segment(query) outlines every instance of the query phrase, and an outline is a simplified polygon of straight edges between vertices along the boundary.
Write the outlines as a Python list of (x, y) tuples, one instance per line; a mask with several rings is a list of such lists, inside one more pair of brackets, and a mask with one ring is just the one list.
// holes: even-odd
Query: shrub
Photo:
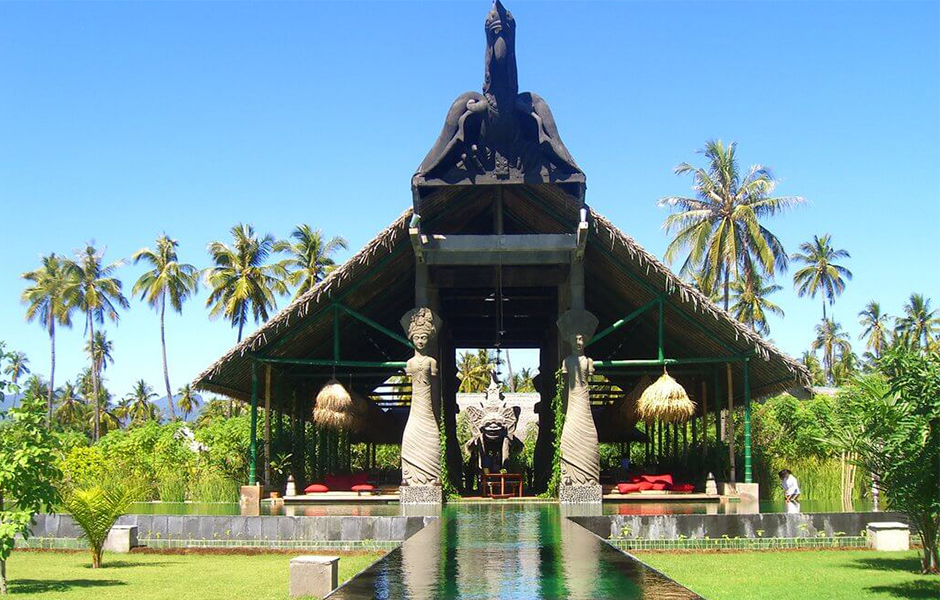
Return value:
[(125, 487), (106, 489), (99, 487), (93, 487), (86, 489), (75, 489), (66, 499), (63, 505), (83, 532), (82, 536), (88, 541), (92, 554), (92, 568), (99, 568), (102, 562), (103, 546), (111, 529), (118, 518), (126, 511), (137, 495), (131, 488)]

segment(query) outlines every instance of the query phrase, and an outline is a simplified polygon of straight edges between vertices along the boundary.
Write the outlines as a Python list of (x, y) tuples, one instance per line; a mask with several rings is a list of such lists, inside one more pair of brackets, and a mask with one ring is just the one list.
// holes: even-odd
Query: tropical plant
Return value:
[(157, 394), (153, 392), (153, 388), (142, 379), (139, 379), (134, 385), (131, 391), (125, 399), (128, 401), (127, 410), (131, 423), (137, 425), (158, 419), (158, 408), (153, 404), (152, 399), (156, 398)]
[(764, 279), (757, 273), (753, 273), (744, 278), (737, 280), (731, 284), (732, 302), (730, 312), (735, 319), (750, 326), (754, 331), (765, 336), (770, 334), (770, 328), (766, 318), (768, 313), (781, 317), (785, 316), (784, 312), (778, 305), (767, 299), (769, 295), (782, 289), (782, 286), (771, 283), (766, 284)]
[(30, 370), (27, 365), (29, 360), (26, 354), (21, 351), (15, 351), (7, 353), (7, 364), (3, 369), (3, 373), (10, 376), (12, 385), (17, 385), (19, 378), (26, 374), (30, 374)]
[[(116, 324), (119, 320), (118, 308), (129, 308), (129, 303), (122, 292), (122, 282), (113, 275), (124, 262), (119, 260), (109, 264), (103, 264), (103, 253), (89, 243), (76, 254), (77, 261), (69, 264), (69, 270), (75, 280), (69, 287), (69, 292), (74, 296), (76, 304), (86, 313), (86, 327), (90, 346), (94, 348), (95, 324), (103, 324), (106, 317)], [(96, 401), (94, 407), (95, 420), (93, 430), (93, 439), (98, 440), (100, 432), (100, 402)], [(92, 363), (93, 398), (98, 399), (99, 375)]]
[(188, 417), (200, 404), (200, 399), (188, 382), (177, 391), (178, 397), (178, 404), (184, 419), (188, 419)]
[(74, 276), (69, 267), (69, 262), (53, 253), (42, 258), (40, 267), (33, 271), (23, 273), (21, 277), (29, 282), (21, 297), (23, 302), (27, 304), (26, 317), (28, 321), (38, 320), (49, 335), (50, 343), (50, 378), (47, 390), (47, 424), (51, 426), (53, 414), (55, 363), (55, 332), (56, 324), (71, 328), (71, 316), (76, 306), (75, 297), (73, 290)]
[(289, 257), (281, 263), (288, 269), (287, 281), (293, 286), (297, 286), (295, 293), (295, 298), (300, 296), (325, 278), (337, 266), (332, 257), (335, 251), (347, 249), (347, 240), (337, 235), (325, 241), (321, 231), (312, 229), (308, 224), (300, 224), (289, 234), (295, 241), (285, 240), (277, 244), (277, 249), (288, 253)]
[(55, 420), (64, 428), (74, 427), (78, 424), (82, 423), (85, 412), (85, 405), (75, 386), (67, 380), (57, 393), (58, 406), (55, 412)]
[(287, 270), (282, 262), (266, 264), (271, 254), (277, 251), (277, 244), (274, 237), (269, 234), (259, 238), (251, 225), (239, 224), (230, 229), (233, 239), (232, 247), (216, 240), (208, 245), (208, 250), (215, 265), (205, 270), (205, 280), (211, 291), (206, 303), (210, 318), (224, 317), (229, 320), (232, 326), (238, 328), (238, 342), (242, 340), (243, 329), (250, 312), (256, 323), (268, 320), (270, 311), (276, 307), (275, 294), (287, 294)]
[(160, 334), (164, 380), (171, 420), (176, 419), (173, 395), (169, 377), (165, 335), (165, 310), (167, 301), (173, 310), (181, 314), (183, 303), (198, 290), (199, 272), (193, 265), (179, 262), (177, 251), (178, 242), (164, 234), (156, 240), (156, 249), (142, 248), (135, 253), (132, 258), (135, 264), (143, 260), (152, 267), (141, 275), (132, 288), (132, 293), (138, 295), (160, 314)]
[(535, 392), (534, 378), (532, 373), (532, 369), (528, 368), (523, 368), (520, 373), (513, 374), (514, 384), (514, 389), (516, 392), (523, 393)]
[[(38, 374), (31, 374), (25, 381), (22, 387), (23, 395), (38, 398), (48, 398), (50, 395), (49, 391), (51, 386)], [(52, 398), (53, 406), (55, 401), (55, 393), (51, 394)]]
[(463, 352), (459, 355), (457, 363), (457, 375), (460, 380), (458, 391), (462, 393), (472, 393), (485, 391), (492, 379), (492, 374), (496, 368), (496, 359), (492, 352), (484, 349), (478, 349), (476, 353), (468, 352)]
[(922, 570), (936, 574), (940, 568), (940, 553), (938, 549), (938, 533), (940, 529), (940, 498), (936, 492), (940, 487), (940, 354), (902, 346), (888, 349), (878, 364), (880, 372), (860, 378), (844, 392), (845, 413), (850, 415), (830, 437), (831, 443), (837, 448), (852, 455), (855, 462), (873, 474), (877, 485), (891, 508), (905, 513), (921, 538), (923, 547)]
[[(61, 477), (55, 458), (55, 440), (45, 424), (46, 414), (46, 402), (44, 397), (25, 395), (18, 408), (12, 408), (8, 413), (8, 418), (0, 422), (0, 594), (6, 594), (6, 562), (13, 550), (18, 536), (29, 538), (33, 516), (44, 508), (52, 505), (59, 500), (55, 485)], [(0, 390), (17, 393), (19, 388), (5, 381), (0, 381)], [(13, 501), (9, 508), (4, 502), (9, 499)]]
[(91, 360), (92, 367), (95, 371), (97, 377), (100, 384), (102, 374), (109, 364), (114, 364), (113, 351), (113, 342), (107, 338), (106, 331), (99, 330), (94, 332), (94, 340), (85, 342), (85, 351)]
[(840, 353), (838, 360), (834, 363), (832, 371), (833, 383), (837, 386), (841, 386), (849, 382), (859, 371), (860, 365), (859, 360), (854, 352), (850, 351)]
[(822, 363), (828, 382), (833, 382), (833, 367), (836, 361), (843, 355), (851, 352), (851, 345), (847, 334), (839, 324), (830, 319), (825, 319), (815, 327), (816, 337), (810, 346), (814, 350), (822, 350), (823, 358)]
[(871, 300), (862, 311), (858, 315), (860, 319), (859, 323), (863, 328), (862, 332), (859, 336), (859, 340), (866, 340), (866, 348), (871, 351), (872, 355), (875, 359), (880, 358), (883, 350), (888, 340), (890, 317), (881, 311), (879, 303)]
[(805, 265), (794, 273), (793, 279), (798, 295), (802, 297), (808, 294), (811, 298), (815, 298), (816, 294), (820, 292), (823, 302), (823, 320), (826, 320), (826, 303), (833, 304), (836, 297), (844, 291), (846, 280), (851, 280), (852, 275), (851, 271), (842, 265), (836, 264), (837, 259), (850, 258), (849, 252), (843, 249), (836, 249), (831, 246), (831, 235), (827, 234), (821, 236), (814, 236), (813, 242), (805, 242), (800, 245), (800, 251), (792, 255), (792, 260)]
[(695, 167), (687, 163), (680, 163), (674, 170), (676, 175), (691, 174), (697, 198), (665, 197), (658, 201), (658, 206), (679, 209), (664, 220), (663, 227), (667, 232), (676, 232), (663, 257), (671, 263), (681, 251), (688, 249), (688, 254), (680, 271), (684, 276), (695, 270), (701, 271), (701, 277), (711, 291), (724, 284), (724, 308), (728, 310), (730, 302), (730, 282), (759, 270), (770, 276), (787, 268), (787, 255), (780, 240), (761, 223), (761, 219), (773, 216), (784, 210), (805, 203), (802, 197), (772, 197), (777, 184), (769, 168), (762, 165), (753, 165), (742, 180), (736, 158), (736, 143), (725, 145), (719, 140), (711, 140), (701, 152), (708, 162), (707, 168)]
[(931, 349), (936, 345), (940, 330), (940, 311), (931, 308), (931, 300), (920, 294), (912, 294), (907, 303), (903, 308), (903, 315), (896, 320), (896, 333), (902, 343), (910, 346)]
[(125, 513), (138, 494), (130, 487), (119, 487), (112, 489), (104, 489), (98, 486), (85, 489), (75, 489), (66, 497), (63, 506), (75, 522), (80, 527), (92, 553), (92, 568), (102, 567), (103, 548), (109, 533), (118, 518)]

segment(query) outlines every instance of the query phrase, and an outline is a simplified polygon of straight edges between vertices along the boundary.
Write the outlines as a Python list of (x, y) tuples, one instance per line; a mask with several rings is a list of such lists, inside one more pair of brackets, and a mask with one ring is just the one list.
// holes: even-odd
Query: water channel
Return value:
[(329, 596), (330, 600), (398, 599), (413, 600), (463, 600), (480, 599), (531, 600), (568, 599), (577, 600), (636, 599), (659, 600), (692, 600), (699, 596), (607, 544), (585, 529), (564, 517), (560, 505), (540, 503), (464, 503), (445, 506), (439, 518)]

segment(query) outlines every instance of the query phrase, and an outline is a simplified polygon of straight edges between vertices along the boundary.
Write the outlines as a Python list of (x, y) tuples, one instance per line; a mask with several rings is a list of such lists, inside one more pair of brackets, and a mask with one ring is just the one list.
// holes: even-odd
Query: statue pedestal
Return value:
[(559, 503), (601, 503), (603, 494), (602, 486), (598, 484), (590, 485), (566, 485), (562, 484), (559, 489)]
[(439, 485), (428, 485), (424, 486), (399, 486), (400, 499), (399, 500), (401, 505), (410, 504), (442, 504), (443, 499), (442, 494), (442, 487)]

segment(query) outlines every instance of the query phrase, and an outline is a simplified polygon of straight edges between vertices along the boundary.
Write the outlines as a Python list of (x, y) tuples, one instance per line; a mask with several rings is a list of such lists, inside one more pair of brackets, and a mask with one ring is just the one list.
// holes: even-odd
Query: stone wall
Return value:
[(604, 539), (615, 538), (629, 538), (659, 540), (671, 540), (687, 538), (701, 539), (707, 537), (711, 539), (727, 538), (793, 538), (859, 536), (869, 522), (894, 521), (907, 522), (902, 514), (891, 512), (815, 513), (793, 514), (774, 513), (729, 515), (654, 515), (644, 516), (620, 515), (569, 517), (574, 521)]
[[(382, 542), (386, 546), (400, 543), (415, 534), (436, 517), (416, 516), (317, 516), (313, 517), (275, 516), (193, 516), (171, 515), (125, 515), (119, 518), (117, 525), (137, 525), (140, 544), (145, 545), (183, 547), (192, 546), (243, 546), (296, 547), (339, 546), (345, 543), (352, 545), (363, 542)], [(36, 516), (32, 530), (34, 538), (73, 539), (80, 537), (81, 531), (68, 514), (42, 514)]]

